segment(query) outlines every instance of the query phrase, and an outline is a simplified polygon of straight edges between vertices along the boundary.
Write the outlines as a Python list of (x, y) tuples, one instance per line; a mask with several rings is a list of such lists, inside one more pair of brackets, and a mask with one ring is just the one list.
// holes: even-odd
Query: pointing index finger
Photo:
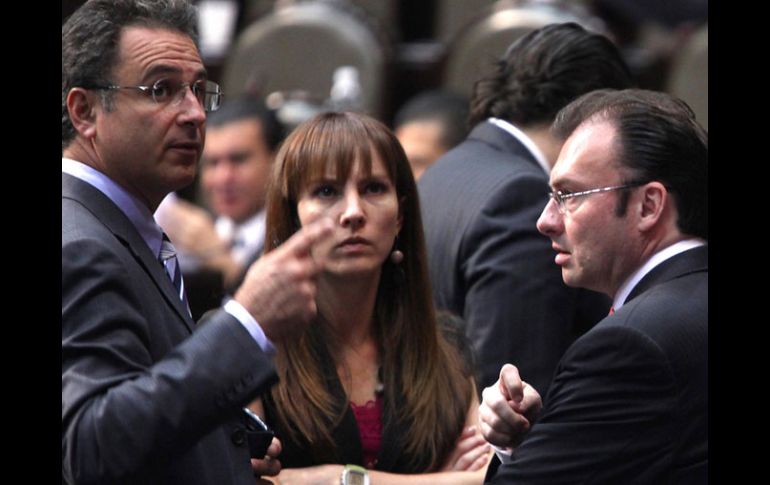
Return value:
[(312, 247), (327, 240), (331, 237), (333, 230), (333, 221), (329, 218), (324, 218), (313, 222), (303, 227), (284, 243), (286, 250), (291, 252), (300, 257), (309, 255)]

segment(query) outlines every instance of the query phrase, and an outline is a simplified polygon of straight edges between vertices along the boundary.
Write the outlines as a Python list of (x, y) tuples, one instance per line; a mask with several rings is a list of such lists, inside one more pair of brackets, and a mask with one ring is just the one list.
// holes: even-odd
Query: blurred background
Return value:
[[(197, 0), (200, 16), (201, 52), (212, 79), (220, 82), (228, 99), (245, 93), (264, 98), (289, 128), (318, 111), (329, 108), (365, 111), (392, 126), (397, 110), (408, 100), (423, 91), (438, 90), (468, 97), (477, 78), (488, 72), (510, 43), (531, 30), (552, 22), (574, 21), (611, 37), (620, 47), (641, 88), (669, 91), (690, 103), (702, 125), (708, 129), (708, 0), (255, 0)], [(84, 1), (62, 0), (62, 22)]]

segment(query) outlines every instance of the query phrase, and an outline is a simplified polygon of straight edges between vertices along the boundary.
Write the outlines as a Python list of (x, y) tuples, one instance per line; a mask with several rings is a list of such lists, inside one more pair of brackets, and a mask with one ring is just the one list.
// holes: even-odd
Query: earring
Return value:
[(390, 259), (393, 264), (397, 265), (402, 262), (404, 258), (404, 254), (398, 248), (398, 236), (396, 236), (394, 241), (393, 248), (394, 248), (390, 255)]

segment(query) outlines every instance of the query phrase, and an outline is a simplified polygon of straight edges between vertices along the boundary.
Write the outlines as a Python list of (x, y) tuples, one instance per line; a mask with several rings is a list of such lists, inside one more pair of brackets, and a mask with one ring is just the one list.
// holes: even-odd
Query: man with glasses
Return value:
[(435, 161), (418, 182), (433, 293), (437, 306), (462, 316), (467, 323), (466, 331), (474, 351), (479, 391), (497, 380), (501, 365), (515, 361), (531, 384), (545, 394), (561, 356), (574, 339), (605, 316), (610, 304), (606, 297), (586, 290), (565, 287), (553, 262), (554, 253), (547, 238), (537, 232), (536, 220), (547, 200), (549, 173), (561, 145), (548, 131), (557, 112), (576, 97), (598, 88), (624, 88), (632, 86), (631, 75), (616, 46), (609, 39), (573, 23), (546, 25), (514, 41), (498, 62), (493, 73), (476, 82), (471, 103), (469, 124), (474, 127), (464, 142)]
[(62, 27), (62, 476), (64, 483), (219, 484), (254, 484), (256, 474), (276, 474), (279, 470), (277, 442), (251, 462), (249, 443), (255, 427), (241, 408), (270, 387), (276, 378), (271, 360), (273, 340), (306, 324), (315, 316), (314, 278), (323, 265), (310, 257), (311, 246), (328, 238), (331, 230), (328, 220), (303, 229), (281, 247), (255, 264), (232, 300), (197, 325), (191, 319), (174, 247), (153, 219), (153, 212), (166, 194), (193, 182), (204, 141), (205, 112), (217, 109), (222, 96), (217, 85), (208, 79), (196, 46), (196, 13), (186, 0), (91, 0), (74, 13)]
[(498, 451), (504, 462), (490, 484), (536, 483), (706, 483), (708, 471), (708, 146), (707, 133), (696, 123), (693, 113), (684, 103), (665, 94), (639, 90), (599, 91), (583, 96), (560, 112), (553, 127), (554, 134), (566, 140), (550, 177), (551, 196), (538, 221), (538, 230), (550, 238), (565, 282), (570, 286), (589, 288), (613, 297), (612, 313), (569, 348), (559, 364), (541, 416), (524, 438), (538, 408), (534, 392), (522, 383), (513, 365), (503, 367), (498, 382), (484, 391), (480, 414), (481, 431), (490, 443), (508, 450)]

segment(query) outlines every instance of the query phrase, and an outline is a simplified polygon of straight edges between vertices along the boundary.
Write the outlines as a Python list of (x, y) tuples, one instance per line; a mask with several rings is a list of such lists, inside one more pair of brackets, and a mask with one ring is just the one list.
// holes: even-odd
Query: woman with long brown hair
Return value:
[(317, 280), (317, 320), (302, 333), (276, 342), (279, 382), (256, 408), (274, 428), (282, 443), (280, 483), (338, 483), (346, 463), (367, 467), (372, 483), (481, 483), (490, 454), (488, 446), (475, 428), (478, 403), (471, 372), (454, 344), (450, 344), (437, 323), (427, 273), (425, 251), (417, 190), (406, 156), (392, 132), (381, 123), (365, 115), (350, 113), (323, 113), (299, 126), (287, 139), (278, 153), (268, 194), (266, 252), (276, 248), (302, 226), (326, 216), (336, 224), (330, 245), (313, 249), (313, 257), (325, 268)]

